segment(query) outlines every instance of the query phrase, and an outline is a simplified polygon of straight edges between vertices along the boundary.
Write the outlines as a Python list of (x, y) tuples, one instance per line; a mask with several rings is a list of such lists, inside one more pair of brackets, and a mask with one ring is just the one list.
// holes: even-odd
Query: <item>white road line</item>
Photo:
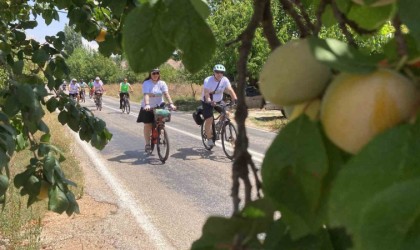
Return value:
[(92, 147), (85, 142), (81, 141), (77, 133), (72, 132), (74, 137), (83, 148), (85, 152), (89, 155), (95, 167), (98, 171), (105, 179), (112, 190), (119, 198), (118, 204), (122, 207), (128, 208), (131, 213), (135, 218), (139, 226), (150, 238), (153, 243), (157, 249), (166, 249), (170, 250), (175, 249), (165, 238), (149, 219), (146, 213), (142, 210), (140, 205), (136, 202), (131, 193), (118, 182), (115, 178), (108, 170), (105, 166), (107, 165), (102, 161), (100, 156), (94, 151)]
[[(165, 124), (165, 127), (191, 137), (200, 141), (202, 140), (200, 136), (184, 131), (176, 128), (169, 125)], [(253, 150), (249, 149), (248, 148), (248, 152), (252, 155), (252, 157), (256, 162), (261, 163), (262, 163), (264, 156), (264, 154), (262, 154)], [(120, 109), (116, 109), (107, 105), (104, 105), (102, 106), (112, 110), (121, 112), (121, 110)], [(130, 112), (129, 116), (130, 115), (134, 117), (137, 117), (137, 114), (134, 114)], [(217, 147), (217, 144), (216, 145)]]

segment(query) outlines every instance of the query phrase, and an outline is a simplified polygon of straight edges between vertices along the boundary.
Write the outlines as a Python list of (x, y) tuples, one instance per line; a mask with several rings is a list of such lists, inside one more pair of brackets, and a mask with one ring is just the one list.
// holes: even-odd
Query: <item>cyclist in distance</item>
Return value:
[(120, 109), (122, 109), (122, 103), (124, 95), (127, 95), (127, 98), (129, 98), (129, 89), (132, 93), (133, 91), (133, 90), (131, 86), (128, 82), (127, 78), (124, 78), (124, 81), (120, 83), (119, 95), (120, 97)]
[(151, 147), (149, 139), (152, 131), (152, 124), (154, 120), (154, 116), (153, 109), (159, 105), (164, 102), (163, 96), (165, 96), (168, 102), (171, 109), (176, 111), (176, 107), (173, 103), (169, 93), (167, 85), (165, 81), (161, 80), (160, 75), (160, 70), (156, 68), (150, 71), (148, 77), (144, 81), (142, 86), (143, 94), (143, 99), (141, 102), (141, 107), (139, 115), (137, 119), (137, 123), (144, 122), (144, 136), (146, 144), (145, 147), (145, 151), (150, 151)]
[(86, 82), (83, 81), (83, 79), (81, 79), (79, 84), (81, 89), (80, 93), (79, 94), (79, 98), (82, 99), (82, 95), (84, 95), (85, 97), (86, 93), (86, 89), (88, 88), (88, 84), (87, 86)]
[(79, 93), (81, 89), (81, 88), (79, 84), (75, 78), (73, 78), (68, 86), (68, 89), (70, 98), (72, 98), (77, 99), (77, 103), (79, 103)]
[(99, 92), (101, 93), (105, 92), (105, 90), (103, 86), (103, 82), (101, 81), (99, 77), (96, 77), (94, 82), (93, 85), (93, 89), (92, 87), (94, 94), (95, 92)]
[(92, 98), (93, 94), (93, 89), (94, 81), (95, 80), (91, 79), (88, 84), (89, 90), (89, 97)]
[[(221, 64), (216, 64), (213, 69), (213, 75), (208, 77), (204, 80), (202, 95), (202, 102), (204, 122), (205, 131), (208, 139), (207, 144), (208, 146), (213, 147), (215, 143), (209, 138), (212, 138), (212, 133), (213, 113), (214, 107), (221, 102), (223, 98), (223, 92), (228, 91), (232, 99), (233, 103), (236, 103), (237, 99), (236, 93), (234, 91), (228, 78), (224, 76), (226, 71), (225, 67)], [(216, 111), (220, 111), (216, 109)]]

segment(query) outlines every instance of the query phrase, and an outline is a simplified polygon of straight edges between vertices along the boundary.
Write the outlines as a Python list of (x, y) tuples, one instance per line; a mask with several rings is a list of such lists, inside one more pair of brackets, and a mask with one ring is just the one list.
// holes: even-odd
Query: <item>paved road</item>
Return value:
[[(139, 104), (132, 104), (132, 111), (130, 115), (122, 114), (118, 108), (120, 100), (113, 98), (105, 97), (102, 111), (96, 111), (92, 101), (88, 100), (84, 105), (92, 109), (96, 115), (105, 121), (109, 130), (113, 133), (113, 138), (104, 150), (100, 151), (91, 148), (85, 143), (80, 144), (94, 159), (92, 164), (101, 175), (112, 191), (120, 197), (119, 206), (130, 212), (131, 216), (130, 224), (137, 226), (148, 238), (147, 249), (188, 249), (193, 241), (200, 237), (202, 226), (209, 215), (229, 216), (232, 212), (232, 207), (230, 195), (231, 181), (231, 161), (225, 157), (220, 145), (211, 151), (204, 150), (200, 136), (200, 127), (194, 124), (190, 112), (173, 112), (171, 122), (167, 124), (171, 148), (169, 158), (165, 164), (161, 164), (156, 154), (149, 156), (144, 153), (143, 125), (135, 122), (139, 109)], [(260, 166), (264, 153), (276, 134), (256, 129), (249, 128), (250, 151), (257, 165)]]

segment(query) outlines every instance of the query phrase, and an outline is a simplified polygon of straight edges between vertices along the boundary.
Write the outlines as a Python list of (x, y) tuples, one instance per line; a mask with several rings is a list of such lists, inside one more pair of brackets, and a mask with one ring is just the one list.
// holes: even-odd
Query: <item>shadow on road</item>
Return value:
[(197, 160), (206, 159), (214, 161), (226, 163), (231, 162), (231, 160), (230, 160), (223, 155), (215, 155), (214, 149), (215, 150), (221, 149), (216, 147), (217, 148), (213, 148), (211, 151), (204, 149), (206, 148), (179, 148), (177, 149), (177, 153), (171, 154), (170, 157), (185, 160)]
[(159, 159), (155, 150), (151, 155), (148, 154), (143, 151), (136, 150), (134, 151), (126, 151), (121, 155), (111, 158), (107, 160), (126, 164), (137, 165), (144, 165), (148, 164), (153, 165), (163, 165), (161, 161)]

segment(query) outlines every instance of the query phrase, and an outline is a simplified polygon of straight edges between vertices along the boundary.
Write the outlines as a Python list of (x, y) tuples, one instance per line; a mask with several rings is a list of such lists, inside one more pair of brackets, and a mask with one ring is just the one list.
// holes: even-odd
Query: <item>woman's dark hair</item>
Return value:
[[(148, 76), (143, 80), (143, 84), (145, 81), (152, 79), (151, 78), (152, 73), (151, 75), (152, 72), (149, 72)], [(160, 79), (160, 74), (158, 80), (159, 82)]]

